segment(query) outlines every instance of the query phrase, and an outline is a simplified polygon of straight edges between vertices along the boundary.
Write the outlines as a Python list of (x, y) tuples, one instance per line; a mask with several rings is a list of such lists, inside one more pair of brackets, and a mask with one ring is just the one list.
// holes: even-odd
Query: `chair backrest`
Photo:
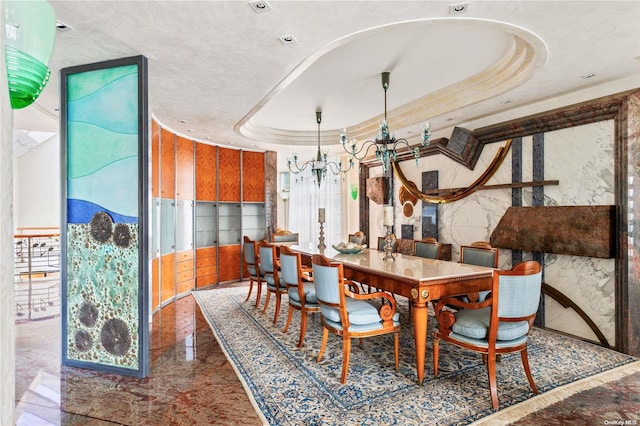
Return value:
[(260, 269), (263, 274), (273, 274), (276, 269), (275, 265), (276, 263), (276, 246), (270, 244), (262, 240), (259, 245)]
[(273, 234), (272, 239), (273, 242), (282, 243), (291, 243), (298, 244), (299, 240), (299, 234), (297, 233), (290, 233), (286, 234)]
[(257, 243), (249, 238), (248, 236), (244, 236), (243, 258), (245, 265), (255, 265), (256, 261), (256, 251)]
[(282, 246), (280, 250), (280, 274), (287, 288), (302, 285), (301, 266), (301, 257), (300, 253), (294, 253), (287, 246)]
[[(386, 240), (385, 242), (386, 237), (378, 237), (378, 250), (380, 251), (384, 251), (384, 246), (385, 248)], [(391, 241), (392, 248), (392, 252), (397, 252), (397, 245), (395, 236), (392, 236), (392, 243)]]
[(366, 236), (363, 232), (359, 231), (353, 234), (349, 234), (348, 238), (348, 242), (351, 242), (355, 244), (362, 245), (366, 243)]
[(442, 248), (441, 244), (434, 239), (426, 239), (421, 241), (414, 241), (414, 255), (420, 257), (434, 259), (439, 259), (441, 256), (441, 252)]
[(508, 271), (494, 270), (493, 283), (494, 304), (497, 303), (497, 308), (492, 309), (492, 316), (496, 315), (499, 319), (517, 319), (528, 320), (532, 323), (539, 306), (542, 282), (542, 272), (540, 264), (535, 261), (526, 261), (518, 264), (512, 269)]
[(470, 245), (464, 245), (460, 247), (460, 263), (497, 268), (498, 266), (498, 259), (499, 249), (491, 247), (490, 243), (480, 242), (475, 242)]
[(347, 329), (349, 325), (346, 309), (343, 309), (345, 305), (344, 285), (342, 284), (344, 279), (343, 271), (343, 267), (341, 263), (325, 265), (328, 262), (321, 262), (317, 263), (318, 258), (314, 255), (314, 261), (312, 265), (315, 290), (321, 313), (324, 318), (328, 318), (334, 321), (339, 320)]

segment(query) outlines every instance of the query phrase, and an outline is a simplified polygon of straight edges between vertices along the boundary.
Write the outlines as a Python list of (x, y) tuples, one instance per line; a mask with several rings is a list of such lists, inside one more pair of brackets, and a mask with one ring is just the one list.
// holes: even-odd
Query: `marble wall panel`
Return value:
[[(613, 152), (614, 130), (613, 120), (609, 120), (545, 133), (545, 179), (559, 179), (561, 185), (545, 187), (545, 205), (611, 205), (615, 203), (614, 190), (614, 156)], [(564, 293), (586, 312), (601, 330), (611, 345), (615, 344), (615, 260), (573, 256), (565, 256), (545, 254), (545, 282)], [(545, 321), (547, 326), (559, 330), (590, 339), (595, 339), (594, 335), (585, 323), (570, 309), (563, 308), (546, 297), (545, 304)]]
[[(559, 185), (544, 187), (544, 205), (610, 205), (614, 203), (614, 189), (613, 120), (544, 133), (544, 179), (561, 181)], [(545, 259), (545, 281), (571, 298), (593, 319), (611, 344), (615, 344), (615, 303), (614, 298), (615, 260), (546, 254)], [(459, 260), (459, 246), (481, 240), (487, 241), (507, 208), (511, 206), (511, 189), (491, 189), (478, 191), (459, 201), (438, 205), (439, 241), (453, 244), (452, 260)], [(420, 158), (417, 166), (413, 160), (403, 162), (401, 167), (406, 177), (416, 183), (421, 182), (421, 172), (437, 169), (440, 188), (455, 188), (468, 186), (488, 167), (498, 149), (505, 142), (486, 144), (474, 170), (470, 170), (441, 155)], [(563, 308), (555, 302), (547, 300), (545, 310), (546, 326), (590, 339), (596, 338), (588, 327), (572, 310)], [(522, 181), (533, 181), (533, 136), (524, 136), (522, 140)], [(487, 185), (512, 183), (511, 151)], [(416, 236), (421, 234), (420, 211), (415, 208), (413, 217), (404, 217), (398, 205), (396, 211), (396, 224), (413, 224)], [(511, 250), (500, 249), (499, 268), (511, 268)], [(522, 206), (532, 206), (532, 187), (522, 189)], [(396, 183), (393, 198), (398, 201), (399, 187)], [(530, 253), (524, 253), (523, 259), (531, 258)]]

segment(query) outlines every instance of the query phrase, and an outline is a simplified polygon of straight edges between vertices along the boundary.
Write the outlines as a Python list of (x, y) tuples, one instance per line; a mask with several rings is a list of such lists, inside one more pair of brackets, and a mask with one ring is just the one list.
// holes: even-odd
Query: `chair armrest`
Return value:
[(357, 285), (354, 281), (348, 279), (344, 279), (343, 283), (345, 286), (345, 291), (349, 291), (356, 294), (360, 294), (360, 291)]
[(352, 299), (367, 300), (371, 299), (380, 298), (385, 299), (389, 303), (382, 303), (378, 311), (380, 316), (383, 320), (384, 323), (390, 323), (396, 311), (396, 302), (393, 296), (386, 292), (379, 292), (359, 294), (355, 293), (345, 290), (345, 295), (354, 298)]

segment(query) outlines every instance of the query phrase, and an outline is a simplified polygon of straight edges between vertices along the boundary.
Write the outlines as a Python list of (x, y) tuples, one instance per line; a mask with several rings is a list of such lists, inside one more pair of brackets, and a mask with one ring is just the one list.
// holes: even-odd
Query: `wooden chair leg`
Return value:
[(266, 313), (267, 309), (270, 299), (271, 291), (268, 290), (270, 289), (267, 289), (266, 298), (262, 313)]
[(287, 320), (285, 325), (283, 329), (283, 333), (286, 333), (291, 322), (294, 308), (292, 307), (294, 306), (289, 305), (288, 314)]
[(257, 294), (255, 306), (256, 310), (259, 306), (259, 305), (261, 298), (262, 287), (262, 283), (259, 279), (257, 282)]
[(395, 366), (396, 372), (399, 368), (399, 332), (395, 332), (394, 335), (394, 350), (395, 362)]
[(494, 410), (498, 410), (497, 384), (496, 371), (496, 356), (495, 352), (490, 352), (488, 356), (488, 361), (487, 366), (490, 391), (491, 396), (492, 406)]
[(298, 347), (301, 348), (303, 344), (306, 332), (307, 322), (307, 312), (305, 312), (301, 310), (300, 332), (299, 342), (298, 343)]
[(532, 389), (535, 394), (538, 394), (538, 390), (534, 382), (529, 366), (527, 351), (526, 346), (521, 352), (521, 357), (526, 376)]
[(348, 370), (350, 358), (351, 343), (351, 339), (343, 336), (343, 362), (341, 379), (341, 383), (344, 384), (346, 383), (346, 379), (348, 374)]
[(433, 353), (434, 373), (434, 378), (436, 378), (438, 374), (439, 358), (439, 339), (434, 336), (433, 343)]
[(278, 320), (279, 315), (281, 306), (281, 298), (282, 300), (281, 294), (280, 292), (276, 292), (275, 295), (275, 299), (276, 305), (274, 317), (273, 322), (273, 324), (276, 324)]
[(322, 358), (325, 350), (328, 339), (328, 335), (329, 331), (326, 327), (323, 327), (323, 337), (321, 346), (319, 354), (317, 358), (317, 362), (321, 361)]
[(252, 293), (253, 287), (253, 281), (254, 280), (250, 279), (249, 291), (247, 296), (245, 300), (246, 303), (249, 299)]
[(360, 338), (359, 341), (359, 346), (361, 350), (363, 347), (363, 338)]

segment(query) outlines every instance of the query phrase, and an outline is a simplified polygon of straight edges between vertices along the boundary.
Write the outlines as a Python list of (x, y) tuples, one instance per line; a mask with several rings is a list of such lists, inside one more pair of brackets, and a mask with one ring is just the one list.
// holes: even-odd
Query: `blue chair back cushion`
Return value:
[(253, 242), (249, 243), (245, 243), (244, 246), (244, 259), (247, 264), (254, 264), (255, 262), (255, 247)]
[(538, 309), (540, 298), (542, 278), (542, 271), (536, 274), (510, 276), (506, 275), (500, 276), (499, 291), (498, 316), (507, 318), (522, 317), (535, 313)]
[(268, 273), (273, 273), (274, 269), (274, 265), (273, 252), (271, 247), (259, 247), (260, 259), (260, 269), (263, 274)]
[(280, 254), (280, 274), (284, 282), (289, 285), (297, 285), (299, 281), (298, 271), (297, 256), (292, 255)]
[(495, 261), (496, 252), (495, 251), (471, 247), (463, 247), (462, 262), (467, 264), (490, 267), (494, 267)]
[(421, 242), (415, 242), (415, 256), (424, 257), (422, 258), (438, 259), (438, 245), (436, 244)]

